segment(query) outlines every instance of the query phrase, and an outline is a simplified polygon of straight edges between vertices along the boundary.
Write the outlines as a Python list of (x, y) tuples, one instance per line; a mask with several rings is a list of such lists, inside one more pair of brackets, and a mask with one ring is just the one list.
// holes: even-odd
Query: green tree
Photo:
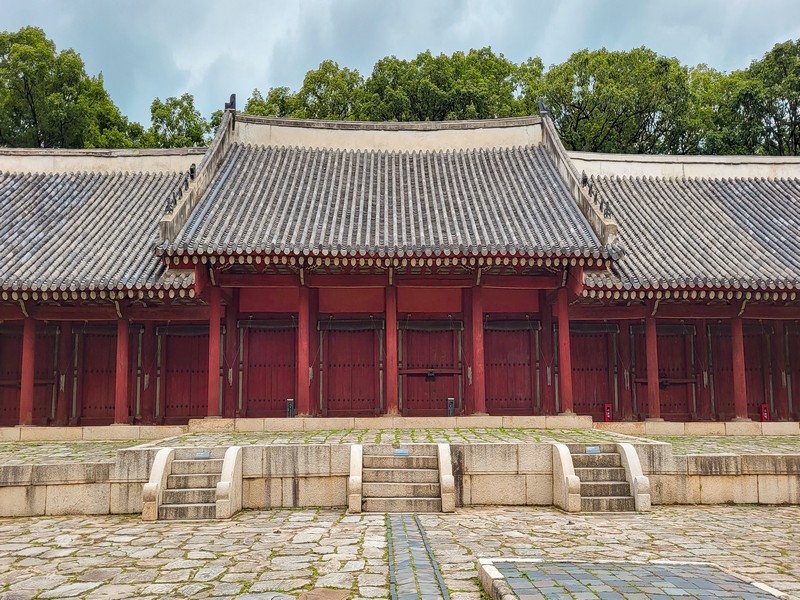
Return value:
[(55, 45), (40, 28), (26, 27), (16, 32), (0, 32), (0, 146), (49, 148), (54, 147), (74, 148), (100, 146), (109, 147), (122, 147), (134, 145), (131, 135), (136, 133), (136, 124), (130, 124), (111, 100), (104, 87), (102, 76), (92, 77), (87, 75), (82, 59), (73, 49), (57, 52)]
[(158, 97), (151, 103), (151, 126), (144, 138), (144, 145), (162, 148), (200, 146), (208, 143), (206, 137), (210, 130), (210, 125), (195, 107), (193, 95), (185, 93), (179, 97), (170, 97), (162, 102)]
[(283, 101), (292, 111), (286, 116), (315, 119), (354, 120), (360, 115), (363, 90), (363, 79), (358, 71), (339, 67), (335, 61), (327, 60), (321, 63), (318, 69), (307, 72), (299, 92), (292, 99), (285, 88), (273, 89), (268, 97), (270, 104), (280, 106)]
[(269, 89), (266, 99), (257, 88), (255, 89), (245, 105), (243, 113), (271, 117), (290, 117), (297, 111), (297, 98), (295, 94), (292, 94), (288, 87), (277, 87)]

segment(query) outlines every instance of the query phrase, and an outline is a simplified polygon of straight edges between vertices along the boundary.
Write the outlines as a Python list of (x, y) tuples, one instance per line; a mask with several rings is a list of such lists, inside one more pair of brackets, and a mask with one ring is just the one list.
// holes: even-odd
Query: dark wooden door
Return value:
[(111, 424), (114, 419), (116, 356), (116, 333), (112, 330), (99, 332), (80, 332), (78, 342), (78, 379), (77, 384), (79, 399), (79, 413), (80, 423), (84, 425), (92, 425)]
[(461, 406), (461, 383), (460, 330), (407, 329), (400, 332), (402, 351), (400, 370), (401, 380), (401, 397), (403, 414), (411, 416), (448, 416), (448, 399), (453, 398), (455, 414), (459, 414)]
[(380, 365), (382, 331), (372, 328), (367, 329), (327, 329), (320, 332), (322, 353), (322, 375), (321, 404), (323, 416), (368, 416), (380, 414), (382, 402), (381, 372)]
[(248, 328), (243, 330), (245, 352), (244, 399), (243, 414), (248, 417), (285, 417), (287, 413), (287, 400), (295, 398), (297, 377), (296, 368), (296, 343), (297, 333), (296, 328), (286, 328), (282, 329), (264, 328)]
[(800, 418), (800, 327), (788, 330), (788, 365), (791, 388), (791, 410), (790, 415), (795, 419)]
[[(661, 418), (673, 421), (691, 421), (695, 414), (695, 387), (697, 383), (695, 372), (694, 347), (694, 327), (674, 326), (667, 324), (658, 326), (657, 335), (657, 343), (659, 374), (659, 393)], [(637, 406), (640, 418), (647, 418), (651, 413), (648, 405), (647, 384), (648, 377), (645, 336), (642, 328), (638, 328), (634, 337), (635, 367), (634, 377)]]
[(530, 329), (494, 329), (491, 325), (487, 325), (484, 336), (486, 403), (488, 413), (495, 415), (530, 415), (534, 413), (536, 401), (535, 394), (535, 372), (536, 332)]
[[(745, 368), (748, 417), (755, 420), (760, 420), (760, 407), (762, 403), (770, 404), (769, 385), (770, 341), (770, 332), (764, 328), (759, 327), (744, 327), (744, 338)], [(729, 420), (735, 417), (735, 411), (733, 389), (733, 370), (730, 328), (722, 324), (712, 328), (711, 346), (712, 356), (713, 389), (715, 406), (720, 420)]]
[[(15, 327), (0, 332), (0, 426), (13, 426), (18, 424), (21, 377), (22, 329)], [(57, 381), (56, 349), (57, 337), (54, 330), (37, 331), (34, 358), (34, 392), (33, 425), (47, 425), (51, 416)]]
[(188, 418), (202, 418), (208, 413), (208, 356), (209, 338), (208, 334), (199, 332), (192, 334), (161, 334), (161, 416), (164, 422), (172, 424), (182, 424), (188, 422)]
[(590, 415), (596, 421), (602, 421), (604, 417), (604, 404), (609, 403), (614, 404), (614, 333), (599, 328), (595, 330), (571, 330), (570, 338), (573, 378), (573, 401), (574, 411), (580, 415)]

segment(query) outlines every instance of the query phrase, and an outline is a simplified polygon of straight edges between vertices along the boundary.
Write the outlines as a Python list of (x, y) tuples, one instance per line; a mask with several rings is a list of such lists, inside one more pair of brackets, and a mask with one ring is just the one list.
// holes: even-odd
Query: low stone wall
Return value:
[(634, 422), (597, 422), (592, 425), (594, 429), (635, 436), (640, 435), (672, 436), (685, 435), (741, 436), (780, 435), (793, 435), (800, 434), (800, 421), (772, 422), (744, 421), (722, 422), (681, 422), (659, 421), (636, 421)]
[(154, 440), (181, 435), (188, 432), (188, 426), (130, 425), (108, 425), (104, 426), (47, 427), (31, 426), (0, 427), (0, 442), (71, 441), (95, 441)]

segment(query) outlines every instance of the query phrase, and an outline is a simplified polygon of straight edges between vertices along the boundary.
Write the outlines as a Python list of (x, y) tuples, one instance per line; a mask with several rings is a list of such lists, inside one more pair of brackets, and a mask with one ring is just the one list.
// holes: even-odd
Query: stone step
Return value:
[(409, 456), (438, 456), (437, 444), (405, 444), (397, 447), (387, 444), (381, 444), (379, 445), (367, 445), (363, 446), (363, 456), (395, 456), (394, 451), (399, 448), (407, 450)]
[(378, 468), (395, 469), (402, 468), (425, 469), (438, 469), (438, 456), (410, 456), (406, 457), (398, 456), (387, 456), (365, 455), (363, 458), (363, 467), (368, 468)]
[(600, 454), (573, 454), (572, 456), (573, 466), (577, 468), (592, 467), (621, 467), (621, 458), (619, 454), (615, 453), (602, 453)]
[[(174, 460), (195, 460), (198, 453), (208, 452), (210, 455), (210, 459), (223, 459), (228, 447), (199, 448), (191, 447), (180, 447), (175, 449), (175, 453)], [(201, 460), (209, 460), (207, 459), (198, 459)]]
[(581, 482), (580, 491), (582, 497), (599, 497), (622, 496), (630, 496), (630, 485), (626, 482)]
[(619, 482), (626, 481), (626, 475), (624, 467), (586, 467), (582, 468), (578, 467), (575, 472), (581, 482)]
[(209, 488), (215, 488), (221, 478), (221, 474), (181, 474), (177, 475), (169, 475), (167, 479), (167, 489)]
[(581, 497), (581, 512), (635, 512), (635, 506), (634, 498), (629, 496), (607, 496), (603, 497)]
[(199, 460), (173, 460), (171, 474), (221, 474), (223, 465), (223, 459), (201, 459)]
[(207, 520), (216, 518), (216, 505), (208, 503), (198, 503), (196, 504), (162, 504), (159, 508), (159, 520)]
[(441, 499), (423, 498), (364, 498), (362, 501), (362, 512), (381, 513), (391, 512), (394, 513), (419, 512), (441, 512)]
[(382, 498), (386, 497), (403, 498), (441, 498), (440, 484), (430, 483), (364, 483), (362, 494), (364, 498)]
[(411, 483), (416, 484), (435, 483), (439, 483), (439, 474), (438, 470), (432, 469), (372, 469), (364, 468), (362, 471), (362, 481), (365, 483)]
[(566, 444), (569, 449), (571, 454), (586, 454), (586, 447), (599, 447), (601, 453), (617, 453), (618, 451), (616, 444), (610, 443), (587, 444), (581, 443), (568, 443)]
[(215, 503), (216, 488), (187, 488), (185, 489), (168, 489), (163, 491), (162, 500), (163, 504), (192, 504)]

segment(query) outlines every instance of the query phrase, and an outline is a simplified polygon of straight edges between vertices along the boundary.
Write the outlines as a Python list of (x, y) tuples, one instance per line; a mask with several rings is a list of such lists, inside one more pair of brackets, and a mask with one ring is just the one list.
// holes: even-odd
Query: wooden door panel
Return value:
[(21, 371), (22, 335), (21, 331), (4, 331), (0, 337), (0, 426), (16, 426), (19, 422), (19, 407)]
[(295, 397), (297, 375), (296, 370), (296, 329), (261, 329), (251, 328), (246, 331), (247, 359), (245, 378), (246, 402), (246, 417), (286, 417), (287, 399)]
[[(661, 416), (664, 420), (679, 421), (690, 421), (694, 414), (694, 391), (696, 383), (694, 368), (692, 333), (685, 331), (681, 332), (670, 331), (657, 333), (657, 344), (659, 371), (659, 393)], [(647, 371), (646, 342), (644, 333), (636, 333), (634, 337), (635, 368), (634, 379), (638, 411), (641, 418), (645, 418), (650, 415), (647, 392)]]
[(460, 368), (458, 350), (459, 332), (454, 330), (407, 330), (402, 332), (403, 362), (401, 371), (403, 411), (406, 415), (425, 416), (446, 416), (448, 398), (454, 398), (457, 412), (460, 404), (459, 384), (460, 380)]
[(793, 413), (795, 419), (800, 418), (800, 330), (789, 331), (788, 338), (788, 365), (791, 388), (791, 414)]
[(532, 361), (532, 350), (535, 333), (530, 330), (493, 330), (487, 329), (484, 333), (484, 341), (486, 401), (488, 414), (528, 415), (533, 414), (534, 405)]
[[(768, 403), (769, 353), (769, 336), (761, 331), (751, 332), (744, 330), (745, 369), (748, 417), (755, 420), (760, 419), (760, 404)], [(711, 342), (714, 401), (719, 420), (731, 420), (736, 416), (734, 402), (732, 352), (731, 338), (729, 329), (715, 328), (712, 332)]]
[(115, 381), (116, 359), (116, 335), (112, 333), (83, 332), (79, 334), (78, 386), (80, 398), (80, 424), (90, 424), (95, 425), (112, 423), (114, 418)]
[[(22, 331), (16, 329), (0, 333), (0, 426), (16, 426), (19, 421), (19, 410), (21, 375)], [(33, 425), (46, 425), (51, 415), (53, 396), (57, 382), (55, 359), (57, 337), (53, 331), (37, 331), (34, 357), (34, 390)]]
[(176, 424), (188, 422), (188, 418), (201, 418), (206, 415), (208, 407), (208, 350), (209, 338), (208, 334), (198, 334), (196, 335), (163, 335), (161, 343), (163, 388), (164, 392), (162, 399), (163, 417), (166, 422)]
[(379, 347), (381, 330), (327, 330), (322, 332), (323, 339), (323, 409), (329, 416), (339, 416), (374, 415), (380, 412), (381, 405)]
[(573, 405), (576, 413), (582, 415), (591, 415), (595, 421), (603, 420), (604, 403), (613, 403), (613, 356), (611, 355), (612, 333), (608, 332), (571, 332), (570, 337), (571, 352), (573, 375)]

